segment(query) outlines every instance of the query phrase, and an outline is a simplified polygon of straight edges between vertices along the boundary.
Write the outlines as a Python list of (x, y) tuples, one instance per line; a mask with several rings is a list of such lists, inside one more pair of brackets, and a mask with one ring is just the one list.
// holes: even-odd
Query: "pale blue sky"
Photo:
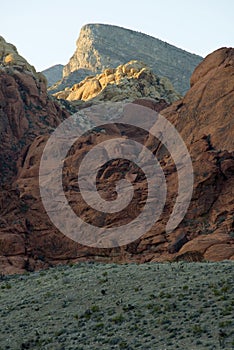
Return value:
[(194, 1), (184, 0), (148, 0), (134, 1), (120, 0), (116, 1), (106, 0), (81, 0), (13, 0), (9, 1), (0, 0), (1, 17), (0, 26), (0, 34), (8, 41), (17, 46), (19, 52), (39, 71), (57, 63), (67, 64), (75, 49), (75, 43), (82, 25), (89, 23), (106, 23), (121, 26), (146, 33), (191, 52), (204, 56), (220, 47), (227, 46), (234, 46), (234, 27), (233, 23), (234, 5), (234, 0), (198, 0)]

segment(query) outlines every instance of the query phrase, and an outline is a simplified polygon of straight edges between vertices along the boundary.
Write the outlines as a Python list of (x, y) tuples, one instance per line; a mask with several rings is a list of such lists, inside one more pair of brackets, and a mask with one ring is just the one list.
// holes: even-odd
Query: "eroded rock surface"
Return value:
[(156, 100), (164, 99), (167, 103), (171, 103), (179, 99), (180, 95), (175, 90), (169, 80), (165, 78), (158, 78), (144, 63), (136, 61), (131, 61), (123, 65), (118, 66), (117, 68), (105, 69), (104, 72), (94, 77), (90, 76), (79, 83), (74, 85), (71, 89), (67, 88), (63, 91), (54, 94), (54, 96), (60, 99), (65, 99), (69, 101), (73, 101), (80, 100), (87, 101), (95, 98), (95, 102), (100, 101), (112, 101), (114, 102), (127, 100), (132, 101), (138, 98), (144, 98), (142, 97), (152, 98)]
[[(152, 228), (139, 239), (126, 246), (104, 249), (90, 248), (74, 242), (58, 231), (52, 224), (43, 207), (40, 197), (38, 178), (38, 172), (41, 156), (50, 132), (67, 116), (56, 103), (47, 96), (44, 83), (29, 72), (7, 67), (1, 71), (1, 104), (3, 112), (0, 119), (2, 143), (0, 148), (1, 164), (13, 164), (11, 157), (15, 154), (14, 165), (7, 182), (7, 173), (4, 169), (1, 173), (2, 188), (0, 194), (0, 252), (1, 270), (5, 273), (21, 272), (43, 268), (61, 263), (90, 260), (125, 262), (138, 261), (138, 262), (176, 260), (201, 261), (205, 259), (215, 261), (227, 259), (234, 260), (234, 176), (233, 122), (234, 50), (223, 48), (209, 55), (195, 71), (191, 79), (191, 87), (186, 96), (168, 107), (165, 101), (138, 99), (135, 103), (141, 104), (161, 113), (177, 128), (189, 150), (194, 167), (194, 189), (192, 198), (187, 214), (179, 226), (170, 234), (165, 234), (165, 227), (174, 205), (178, 190), (178, 182), (175, 164), (168, 153), (158, 140), (149, 136), (143, 131), (135, 132), (119, 125), (109, 125), (105, 131), (99, 130), (82, 136), (67, 156), (64, 165), (64, 190), (72, 209), (85, 220), (98, 226), (109, 227), (118, 223), (125, 224), (138, 215), (147, 195), (147, 184), (144, 175), (140, 172), (136, 174), (136, 166), (123, 160), (114, 160), (98, 173), (98, 189), (105, 199), (115, 199), (115, 182), (124, 177), (131, 181), (135, 189), (133, 200), (124, 212), (109, 214), (98, 213), (87, 205), (81, 197), (77, 183), (77, 166), (83, 156), (89, 152), (94, 145), (112, 137), (114, 146), (116, 137), (133, 138), (147, 146), (158, 157), (168, 183), (166, 203), (162, 215)], [(85, 120), (81, 116), (79, 121), (81, 129)], [(25, 147), (20, 147), (21, 140), (25, 140)], [(13, 144), (17, 145), (15, 151), (10, 149)], [(106, 102), (107, 106), (113, 106), (113, 102)]]

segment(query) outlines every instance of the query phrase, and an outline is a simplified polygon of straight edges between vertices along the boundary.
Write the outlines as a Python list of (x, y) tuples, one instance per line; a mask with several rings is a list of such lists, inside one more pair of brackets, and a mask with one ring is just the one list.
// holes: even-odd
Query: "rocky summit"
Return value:
[(157, 100), (163, 99), (169, 104), (179, 99), (180, 95), (175, 90), (170, 82), (167, 78), (158, 78), (144, 63), (136, 61), (131, 61), (123, 65), (121, 65), (114, 69), (113, 68), (105, 69), (104, 72), (94, 77), (90, 76), (86, 78), (81, 82), (74, 85), (71, 89), (67, 88), (63, 91), (54, 94), (54, 96), (60, 99), (65, 99), (69, 101), (81, 100), (86, 101), (95, 99), (95, 101), (113, 101), (113, 102), (126, 100), (131, 101), (135, 99), (145, 97)]
[[(0, 256), (1, 272), (8, 273), (31, 271), (63, 263), (75, 262), (91, 260), (109, 262), (153, 262), (186, 260), (191, 261), (211, 261), (234, 260), (234, 180), (233, 176), (234, 165), (233, 124), (234, 48), (222, 48), (209, 55), (195, 70), (191, 78), (191, 88), (184, 97), (170, 104), (161, 98), (137, 98), (134, 103), (159, 112), (171, 122), (181, 134), (191, 156), (194, 172), (194, 188), (191, 202), (185, 217), (178, 227), (171, 233), (166, 233), (165, 228), (177, 197), (178, 187), (177, 169), (170, 155), (162, 144), (155, 138), (141, 130), (129, 130), (124, 125), (114, 124), (103, 130), (96, 129), (93, 133), (83, 134), (64, 159), (64, 191), (69, 203), (77, 214), (85, 221), (99, 227), (109, 228), (117, 224), (124, 225), (141, 212), (147, 193), (147, 181), (141, 171), (137, 176), (134, 163), (126, 163), (124, 159), (117, 159), (105, 165), (97, 175), (98, 190), (108, 200), (115, 200), (115, 182), (125, 177), (133, 184), (134, 194), (131, 203), (124, 212), (107, 213), (97, 212), (84, 201), (79, 191), (77, 180), (77, 167), (84, 156), (97, 144), (108, 139), (113, 139), (113, 150), (118, 147), (114, 138), (132, 138), (146, 146), (158, 159), (165, 175), (168, 186), (165, 207), (160, 218), (147, 233), (132, 243), (118, 247), (105, 249), (93, 248), (76, 243), (57, 230), (47, 215), (41, 201), (38, 179), (41, 156), (49, 136), (60, 123), (68, 117), (73, 101), (58, 100), (47, 94), (45, 78), (19, 56), (15, 47), (1, 39), (0, 96), (0, 130), (1, 134), (0, 157), (1, 170), (0, 179)], [(81, 130), (84, 122), (85, 107), (95, 105), (95, 98), (101, 97), (109, 117), (113, 103), (106, 92), (108, 87), (116, 84), (108, 84), (116, 76), (117, 70), (112, 70), (93, 77), (89, 81), (103, 81), (104, 89), (86, 97), (90, 99), (77, 107), (80, 112), (77, 122)], [(137, 62), (121, 65), (119, 85), (123, 90), (122, 79), (128, 80), (128, 75), (151, 74), (149, 70)], [(73, 93), (83, 95), (86, 90), (81, 91), (89, 79), (82, 85), (68, 91), (68, 96)], [(90, 125), (95, 124), (95, 115), (90, 117)], [(54, 210), (61, 208), (59, 202), (54, 204)], [(11, 59), (6, 59), (10, 55)]]
[(63, 79), (50, 88), (52, 93), (57, 92), (73, 85), (79, 82), (89, 75), (100, 73), (107, 68), (117, 67), (133, 60), (143, 61), (157, 76), (166, 77), (170, 80), (175, 88), (180, 94), (184, 94), (189, 88), (189, 80), (194, 68), (202, 61), (201, 57), (187, 52), (174, 46), (155, 38), (145, 34), (116, 26), (103, 24), (88, 24), (81, 28), (79, 37), (76, 44), (76, 49), (73, 55), (63, 70)]

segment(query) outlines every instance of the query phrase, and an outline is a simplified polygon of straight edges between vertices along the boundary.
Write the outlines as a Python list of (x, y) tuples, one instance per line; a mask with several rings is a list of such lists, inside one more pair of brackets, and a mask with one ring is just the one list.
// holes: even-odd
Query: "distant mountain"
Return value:
[(48, 86), (52, 86), (54, 84), (58, 81), (62, 79), (63, 74), (63, 70), (64, 66), (60, 64), (58, 64), (53, 66), (52, 66), (42, 71), (42, 72), (46, 77), (48, 82)]
[(72, 72), (67, 76), (62, 77), (61, 79), (55, 82), (55, 84), (51, 85), (48, 90), (52, 94), (63, 90), (66, 88), (71, 88), (73, 85), (78, 83), (85, 79), (85, 78), (94, 74), (93, 72), (87, 69), (79, 69)]
[[(52, 88), (52, 92), (56, 92), (62, 90), (66, 87), (71, 87), (75, 82), (73, 74), (71, 83), (69, 80), (70, 75), (80, 71), (86, 69), (86, 75), (101, 73), (104, 69), (121, 65), (133, 60), (138, 60), (143, 62), (152, 69), (155, 74), (169, 78), (178, 92), (184, 94), (189, 88), (189, 83), (190, 77), (195, 67), (202, 61), (202, 57), (187, 52), (165, 42), (145, 34), (116, 26), (103, 24), (88, 24), (81, 28), (79, 37), (76, 44), (77, 46), (76, 50), (69, 62), (63, 69), (63, 78), (60, 83)], [(76, 83), (84, 79), (84, 74), (81, 79)]]

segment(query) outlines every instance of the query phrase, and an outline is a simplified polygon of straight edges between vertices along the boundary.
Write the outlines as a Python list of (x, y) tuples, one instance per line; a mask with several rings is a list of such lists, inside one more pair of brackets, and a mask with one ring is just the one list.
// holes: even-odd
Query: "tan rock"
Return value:
[[(66, 78), (72, 77), (72, 73), (77, 72), (82, 69), (87, 70), (91, 73), (97, 74), (111, 67), (123, 66), (127, 62), (131, 60), (143, 61), (152, 70), (154, 74), (167, 77), (179, 93), (183, 94), (188, 90), (190, 77), (195, 67), (201, 62), (202, 58), (196, 55), (187, 52), (148, 35), (116, 26), (103, 24), (88, 24), (82, 27), (76, 45), (76, 49), (69, 61), (67, 65), (64, 66), (63, 73), (64, 80), (61, 84), (62, 88), (55, 91), (63, 90), (67, 83)], [(130, 66), (125, 66), (122, 71), (118, 73), (119, 75), (128, 73), (132, 74), (139, 68), (134, 65)]]
[(3, 37), (0, 36), (0, 63), (4, 66), (14, 66), (19, 67), (25, 70), (27, 70), (33, 73), (34, 74), (36, 74), (35, 68), (28, 63), (23, 57), (19, 55), (17, 50), (15, 46), (6, 42)]
[(192, 251), (198, 251), (204, 254), (210, 247), (215, 247), (215, 245), (219, 246), (220, 243), (229, 242), (230, 238), (228, 234), (214, 234), (210, 235), (201, 235), (186, 243), (184, 245), (180, 250), (180, 254), (181, 254)]
[(215, 244), (209, 247), (206, 251), (204, 255), (204, 258), (209, 261), (218, 261), (227, 260), (233, 256), (234, 254), (234, 241), (233, 244), (228, 243), (224, 244), (226, 243)]
[(59, 99), (65, 99), (69, 101), (81, 100), (86, 101), (93, 99), (96, 101), (118, 101), (125, 100), (132, 101), (136, 99), (145, 97), (149, 98), (153, 98), (157, 100), (163, 99), (169, 103), (173, 102), (179, 98), (179, 94), (174, 89), (171, 83), (165, 78), (159, 79), (144, 63), (137, 61), (131, 61), (123, 65), (119, 66), (115, 69), (106, 69), (103, 73), (93, 77), (88, 77), (78, 84), (76, 84), (70, 89), (66, 89), (66, 93), (62, 91), (53, 95)]

